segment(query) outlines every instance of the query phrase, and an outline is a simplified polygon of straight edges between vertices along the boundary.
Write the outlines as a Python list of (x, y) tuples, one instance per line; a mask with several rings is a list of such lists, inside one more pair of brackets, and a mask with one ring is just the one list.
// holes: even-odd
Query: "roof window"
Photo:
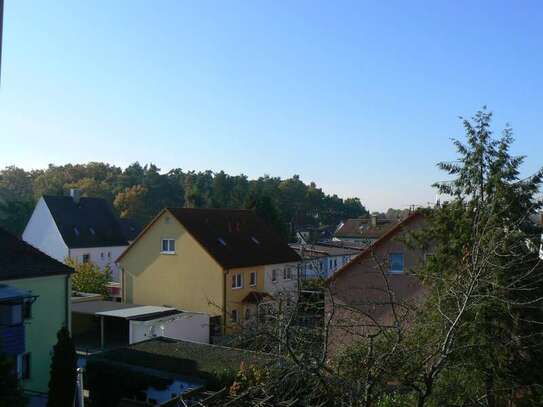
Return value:
[(95, 230), (91, 227), (89, 227), (89, 231), (94, 237), (95, 235)]
[(78, 228), (76, 227), (73, 228), (73, 229), (76, 236), (77, 237), (79, 237), (80, 233)]
[(251, 239), (255, 244), (260, 245), (260, 241), (253, 236), (252, 235)]
[(217, 240), (222, 246), (226, 246), (226, 242), (221, 238), (218, 238)]

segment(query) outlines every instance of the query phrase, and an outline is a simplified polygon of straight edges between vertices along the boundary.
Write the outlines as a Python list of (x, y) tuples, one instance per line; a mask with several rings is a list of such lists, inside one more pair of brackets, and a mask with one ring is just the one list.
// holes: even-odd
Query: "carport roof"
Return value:
[(71, 307), (73, 313), (86, 314), (91, 315), (95, 315), (98, 313), (141, 307), (141, 305), (133, 304), (125, 304), (113, 301), (97, 300), (91, 300), (93, 301), (74, 302)]
[(151, 316), (156, 317), (170, 315), (182, 312), (172, 308), (157, 306), (146, 306), (134, 304), (124, 304), (112, 301), (97, 300), (99, 301), (88, 301), (72, 303), (72, 312), (75, 313), (90, 315), (112, 317), (126, 319), (140, 319), (144, 320)]

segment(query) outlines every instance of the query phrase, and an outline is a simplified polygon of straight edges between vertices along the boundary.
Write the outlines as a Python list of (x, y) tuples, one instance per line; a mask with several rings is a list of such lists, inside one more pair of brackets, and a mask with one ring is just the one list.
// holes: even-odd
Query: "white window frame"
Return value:
[(287, 280), (292, 280), (292, 269), (289, 267), (285, 267), (283, 271), (283, 279), (289, 281)]
[[(250, 285), (251, 287), (255, 287), (257, 284), (257, 273), (256, 271), (252, 271), (251, 273), (250, 271)], [(254, 279), (253, 281), (253, 277), (254, 275)]]
[(243, 273), (236, 273), (232, 275), (232, 289), (239, 289), (243, 288)]
[[(171, 255), (176, 254), (176, 244), (175, 239), (167, 238), (162, 238), (161, 241), (161, 245), (160, 250), (161, 248), (161, 254)], [(164, 242), (167, 242), (166, 246), (169, 250), (164, 250)], [(173, 249), (172, 251), (172, 247), (173, 245)]]
[[(388, 269), (389, 273), (398, 274), (404, 273), (405, 269), (405, 254), (402, 252), (392, 252), (388, 254), (389, 260), (389, 265)], [(402, 260), (402, 269), (400, 270), (396, 270), (392, 269), (392, 263), (390, 260), (392, 256), (401, 256)]]
[(271, 280), (273, 283), (277, 283), (277, 269), (272, 269), (271, 276)]

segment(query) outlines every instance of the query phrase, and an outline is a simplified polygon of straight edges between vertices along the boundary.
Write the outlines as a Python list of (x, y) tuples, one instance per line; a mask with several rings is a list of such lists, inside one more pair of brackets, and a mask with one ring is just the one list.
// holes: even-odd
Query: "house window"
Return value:
[(250, 275), (250, 286), (255, 287), (257, 283), (257, 273), (255, 272), (251, 272)]
[(175, 240), (173, 239), (162, 239), (161, 249), (161, 253), (166, 254), (175, 254)]
[(234, 309), (231, 312), (231, 321), (234, 322), (238, 322), (238, 310)]
[(330, 259), (329, 262), (329, 269), (332, 269), (333, 263), (332, 259)]
[(232, 288), (234, 289), (238, 289), (243, 287), (243, 275), (242, 273), (239, 273), (232, 275)]
[(277, 271), (278, 270), (274, 269), (272, 271), (272, 279), (271, 277), (272, 282), (277, 282)]
[(16, 365), (17, 375), (19, 378), (24, 380), (30, 378), (30, 354), (29, 352), (17, 355), (16, 361)]
[(33, 318), (32, 317), (32, 301), (28, 299), (29, 300), (25, 300), (23, 304), (23, 317), (25, 320)]
[(104, 258), (104, 252), (101, 252), (100, 256), (103, 261)]
[(90, 254), (83, 254), (82, 257), (82, 263), (89, 263), (90, 261)]
[(337, 268), (337, 259), (334, 259), (334, 269)]
[(389, 271), (392, 272), (396, 273), (400, 273), (404, 271), (404, 257), (403, 253), (392, 253), (390, 254), (389, 255)]
[(23, 305), (19, 303), (15, 304), (0, 304), (0, 325), (10, 326), (19, 325), (23, 322)]
[[(109, 257), (107, 258), (111, 258), (111, 252), (108, 252), (107, 256)], [(175, 249), (175, 240), (174, 242), (174, 251)]]
[(247, 321), (251, 319), (251, 312), (250, 308), (246, 308), (245, 313), (245, 320), (247, 320)]
[(292, 278), (292, 269), (290, 267), (286, 267), (283, 272), (283, 276), (285, 280), (291, 280)]

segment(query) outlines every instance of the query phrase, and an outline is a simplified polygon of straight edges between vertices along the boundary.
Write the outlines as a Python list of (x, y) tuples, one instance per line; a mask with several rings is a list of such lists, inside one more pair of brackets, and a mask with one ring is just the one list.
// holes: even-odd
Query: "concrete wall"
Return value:
[[(146, 305), (164, 305), (183, 310), (207, 313), (211, 315), (222, 315), (223, 299), (223, 281), (224, 275), (221, 268), (175, 218), (168, 212), (164, 212), (134, 244), (130, 251), (119, 261), (123, 270), (124, 302)], [(176, 254), (161, 254), (161, 242), (162, 238), (175, 239), (176, 243)]]
[(57, 331), (64, 326), (70, 326), (70, 294), (69, 277), (65, 275), (5, 281), (3, 283), (26, 290), (39, 297), (32, 306), (32, 318), (25, 321), (26, 331), (26, 351), (30, 353), (30, 379), (23, 381), (23, 387), (28, 390), (43, 392), (48, 392), (49, 372), (53, 347), (57, 341)]
[(68, 255), (68, 248), (64, 242), (51, 214), (43, 198), (40, 198), (28, 222), (22, 235), (22, 239), (36, 248), (59, 261), (63, 262)]
[(129, 326), (130, 334), (129, 342), (130, 344), (150, 339), (157, 336), (162, 336), (174, 339), (205, 343), (209, 343), (210, 336), (209, 315), (201, 313), (184, 313), (149, 321), (130, 321)]

